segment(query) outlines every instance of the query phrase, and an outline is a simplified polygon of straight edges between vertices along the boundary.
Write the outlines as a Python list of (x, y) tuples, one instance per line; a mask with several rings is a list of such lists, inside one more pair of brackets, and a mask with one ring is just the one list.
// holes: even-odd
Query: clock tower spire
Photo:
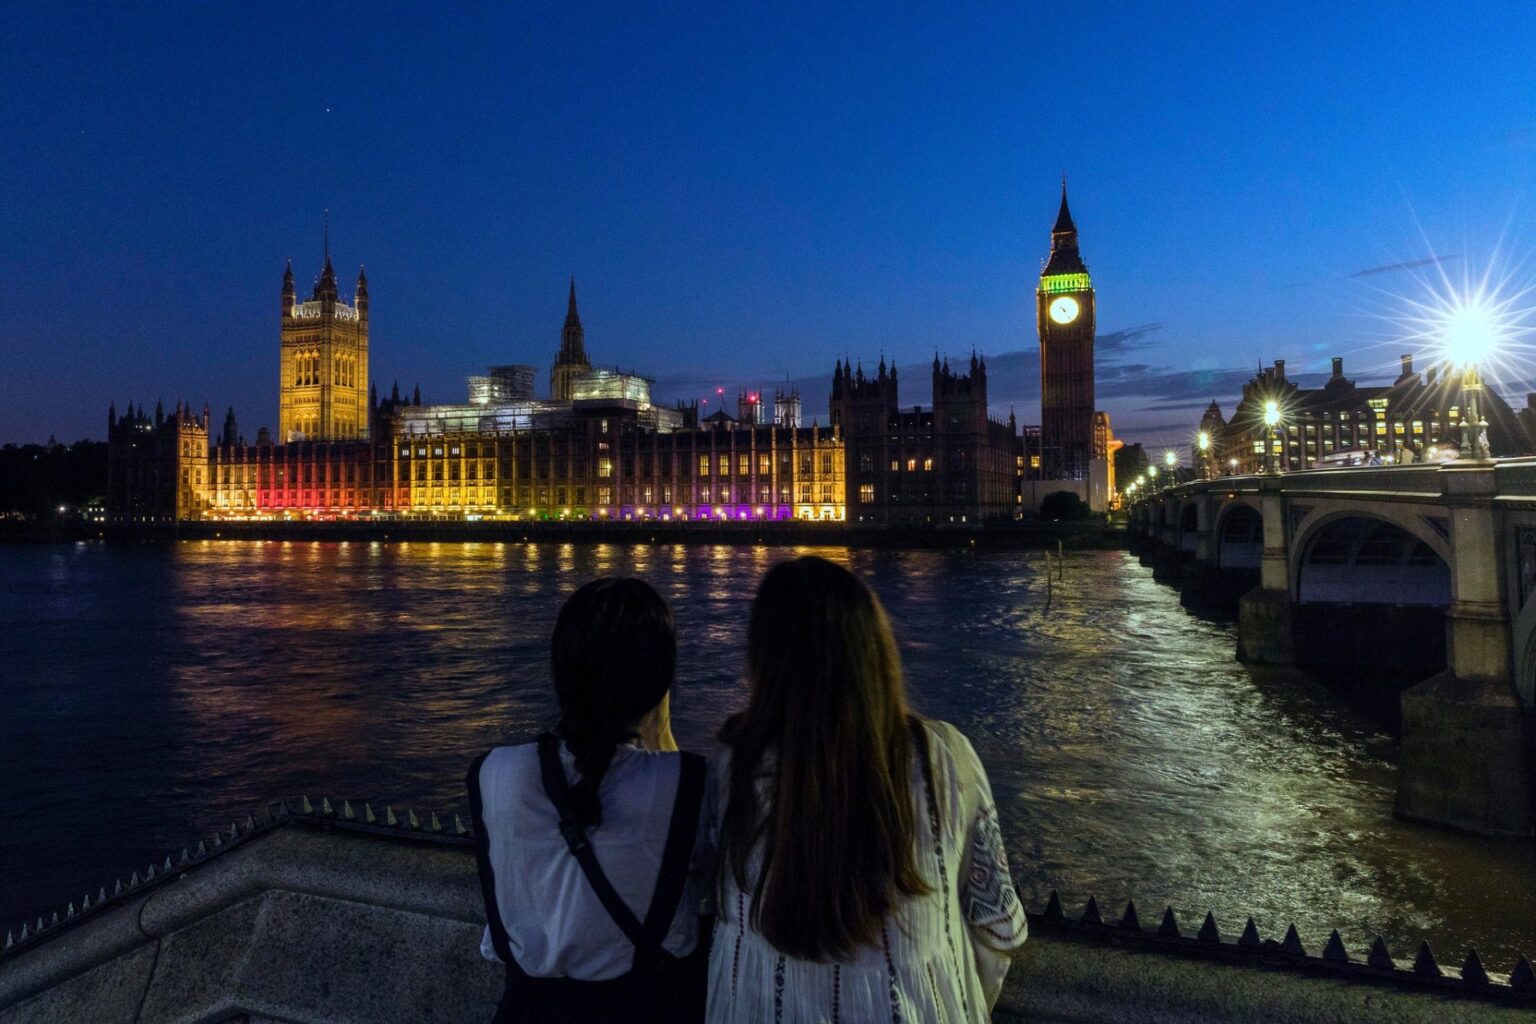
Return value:
[(1041, 419), (1042, 468), (1046, 476), (1065, 479), (1087, 479), (1091, 459), (1106, 455), (1094, 452), (1094, 381), (1095, 293), (1078, 245), (1078, 232), (1068, 204), (1066, 181), (1063, 175), (1060, 207), (1051, 234), (1050, 254), (1042, 270), (1037, 291), (1037, 321), (1041, 353), (1042, 406)]

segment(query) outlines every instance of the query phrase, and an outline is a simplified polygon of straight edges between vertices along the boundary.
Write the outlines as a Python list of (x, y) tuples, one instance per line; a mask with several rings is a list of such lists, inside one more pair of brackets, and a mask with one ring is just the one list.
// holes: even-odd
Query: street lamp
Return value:
[(1276, 438), (1276, 429), (1280, 422), (1280, 409), (1277, 401), (1271, 399), (1265, 402), (1263, 419), (1267, 429), (1266, 447), (1267, 465), (1267, 471), (1276, 474), (1279, 470), (1274, 455), (1274, 446)]
[(1165, 453), (1164, 459), (1167, 469), (1168, 477), (1167, 486), (1171, 487), (1177, 484), (1176, 470), (1177, 458), (1174, 451), (1170, 450)]
[(1202, 478), (1210, 479), (1210, 446), (1211, 440), (1209, 431), (1202, 430), (1197, 433), (1197, 447), (1201, 464)]
[(1494, 354), (1498, 343), (1498, 325), (1494, 314), (1480, 296), (1460, 302), (1447, 312), (1441, 326), (1441, 344), (1452, 366), (1461, 373), (1462, 408), (1460, 453), (1462, 458), (1480, 460), (1490, 458), (1484, 436), (1488, 422), (1480, 416), (1479, 401), (1484, 390), (1478, 366)]

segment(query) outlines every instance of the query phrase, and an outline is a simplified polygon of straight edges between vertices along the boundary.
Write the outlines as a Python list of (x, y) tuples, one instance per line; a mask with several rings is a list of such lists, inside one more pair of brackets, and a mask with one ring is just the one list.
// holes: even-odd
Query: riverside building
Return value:
[(131, 405), (123, 417), (109, 410), (109, 521), (144, 524), (217, 519), (375, 519), (404, 518), (540, 520), (844, 520), (845, 514), (844, 440), (833, 427), (801, 426), (798, 394), (777, 395), (771, 419), (754, 391), (740, 420), (721, 411), (701, 421), (696, 404), (661, 407), (652, 402), (650, 380), (638, 374), (590, 365), (572, 282), (560, 348), (550, 375), (551, 397), (534, 398), (532, 367), (500, 366), (469, 379), (466, 403), (424, 406), (418, 391), (409, 402), (397, 392), (382, 400), (361, 386), (367, 372), (367, 282), (360, 272), (354, 303), (341, 300), (328, 253), (313, 299), (296, 303), (291, 266), (283, 278), (279, 435), (260, 429), (251, 443), (240, 433), (232, 408), (211, 446), (208, 410), (196, 416), (185, 403), (152, 417)]
[(874, 376), (838, 361), (834, 371), (830, 404), (832, 425), (842, 436), (847, 452), (848, 514), (852, 522), (896, 525), (970, 523), (1018, 518), (1021, 509), (1020, 477), (1025, 471), (1025, 450), (1012, 412), (1005, 423), (988, 417), (986, 361), (972, 353), (968, 374), (954, 371), (935, 354), (932, 370), (932, 408), (900, 408), (898, 375), (894, 365), (888, 371), (883, 355)]
[[(1241, 398), (1228, 420), (1214, 401), (1205, 410), (1198, 429), (1211, 439), (1207, 450), (1193, 448), (1194, 465), (1208, 476), (1259, 473), (1272, 468), (1286, 470), (1309, 469), (1369, 453), (1396, 464), (1434, 458), (1441, 448), (1461, 448), (1461, 378), (1447, 367), (1433, 366), (1416, 373), (1412, 355), (1402, 355), (1399, 376), (1390, 385), (1358, 386), (1344, 375), (1343, 358), (1333, 357), (1330, 376), (1321, 387), (1305, 388), (1288, 376), (1284, 359), (1262, 368), (1243, 386)], [(1517, 414), (1497, 392), (1485, 388), (1479, 400), (1480, 414), (1486, 421), (1489, 452), (1498, 457), (1536, 452), (1526, 425), (1536, 408), (1536, 394), (1528, 398), (1528, 409)], [(1267, 403), (1274, 402), (1281, 421), (1271, 430), (1263, 420)]]

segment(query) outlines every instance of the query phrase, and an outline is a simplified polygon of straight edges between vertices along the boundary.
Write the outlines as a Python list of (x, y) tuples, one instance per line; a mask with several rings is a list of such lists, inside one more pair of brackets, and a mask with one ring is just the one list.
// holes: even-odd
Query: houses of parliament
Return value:
[(1081, 261), (1064, 192), (1038, 294), (1043, 398), (1041, 427), (1020, 429), (1011, 411), (1006, 421), (989, 416), (985, 357), (974, 352), (956, 368), (936, 353), (931, 369), (931, 408), (901, 406), (895, 364), (871, 370), (838, 359), (830, 382), (827, 423), (804, 423), (799, 392), (739, 389), (734, 416), (722, 408), (705, 417), (696, 401), (665, 406), (652, 401), (652, 379), (590, 362), (573, 279), (545, 395), (531, 364), (500, 365), (469, 379), (463, 402), (424, 404), (419, 393), (379, 395), (369, 383), (369, 282), (360, 268), (351, 302), (343, 299), (327, 245), (312, 295), (299, 299), (290, 263), (281, 285), (278, 429), (245, 434), (231, 408), (216, 429), (208, 406), (109, 409), (108, 520), (118, 524), (164, 524), (200, 520), (387, 520), (392, 519), (682, 521), (792, 520), (870, 524), (973, 524), (1019, 518), (1026, 509), (1024, 480), (1047, 476), (1080, 481), (1094, 455), (1092, 398), (1093, 291)]

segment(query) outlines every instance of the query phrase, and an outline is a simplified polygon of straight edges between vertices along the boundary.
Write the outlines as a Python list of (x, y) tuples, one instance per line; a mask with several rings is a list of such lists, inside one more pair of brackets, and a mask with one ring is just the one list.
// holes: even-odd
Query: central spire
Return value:
[(335, 302), (338, 298), (336, 277), (331, 261), (329, 251), (328, 208), (323, 214), (323, 248), (324, 264), (322, 272), (316, 284), (313, 296), (315, 300), (329, 299)]
[(561, 344), (556, 365), (579, 366), (585, 367), (590, 365), (584, 346), (584, 331), (578, 313), (574, 277), (572, 277), (568, 297), (568, 311), (562, 331)]
[(1064, 173), (1062, 177), (1061, 199), (1058, 216), (1052, 231), (1053, 235), (1069, 233), (1075, 234), (1077, 230), (1071, 216), (1068, 203), (1066, 177)]
[(1050, 255), (1042, 275), (1050, 275), (1072, 273), (1081, 274), (1087, 272), (1087, 268), (1081, 257), (1078, 247), (1078, 233), (1069, 209), (1065, 175), (1063, 175), (1061, 198), (1057, 220), (1052, 228)]

